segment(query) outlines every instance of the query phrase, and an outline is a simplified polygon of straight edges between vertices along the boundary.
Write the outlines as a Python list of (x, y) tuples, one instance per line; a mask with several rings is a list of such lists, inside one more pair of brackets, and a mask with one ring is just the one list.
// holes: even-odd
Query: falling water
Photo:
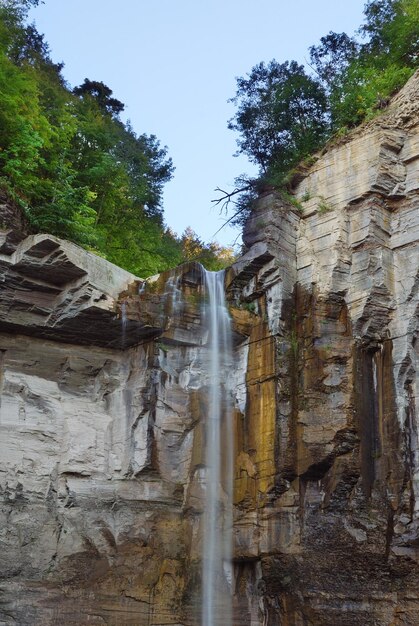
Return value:
[(232, 518), (233, 443), (232, 422), (232, 404), (227, 382), (232, 365), (231, 336), (230, 321), (224, 298), (224, 272), (209, 272), (204, 270), (207, 302), (204, 315), (208, 333), (208, 357), (207, 362), (208, 390), (208, 409), (206, 419), (206, 480), (204, 518), (203, 559), (202, 622), (202, 626), (231, 626), (232, 619), (231, 598)]
[(182, 305), (183, 297), (182, 291), (180, 287), (180, 276), (173, 274), (168, 278), (166, 285), (166, 294), (170, 297), (171, 301), (171, 317), (174, 318), (180, 313)]
[(127, 321), (128, 323), (127, 316), (127, 309), (126, 302), (122, 302), (121, 305), (121, 316), (122, 334), (121, 332), (122, 337), (121, 338), (122, 348), (125, 348), (126, 337)]

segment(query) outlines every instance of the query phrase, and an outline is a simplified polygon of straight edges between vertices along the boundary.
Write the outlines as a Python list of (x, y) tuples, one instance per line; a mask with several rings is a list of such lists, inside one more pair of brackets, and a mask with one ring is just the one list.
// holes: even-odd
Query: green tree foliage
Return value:
[(386, 106), (391, 96), (398, 91), (412, 74), (412, 69), (393, 63), (372, 64), (364, 57), (351, 63), (340, 82), (332, 92), (330, 97), (331, 109), (332, 129), (336, 131), (354, 127), (363, 121), (375, 115), (378, 111)]
[(238, 78), (236, 96), (230, 100), (237, 106), (236, 116), (229, 121), (228, 127), (240, 133), (237, 143), (239, 148), (238, 153), (245, 153), (252, 162), (259, 166), (259, 177), (253, 180), (243, 176), (236, 179), (237, 188), (231, 195), (227, 194), (225, 208), (234, 195), (235, 213), (231, 219), (232, 224), (241, 225), (245, 222), (259, 193), (272, 186), (281, 188), (291, 168), (322, 145), (326, 139), (329, 127), (326, 89), (317, 78), (308, 75), (303, 66), (294, 61), (280, 64), (273, 60), (267, 64), (258, 63), (245, 78)]
[[(164, 226), (162, 203), (163, 188), (173, 175), (174, 167), (165, 149), (154, 135), (137, 135), (129, 122), (125, 123), (119, 119), (125, 105), (113, 96), (112, 90), (102, 82), (87, 79), (71, 92), (62, 75), (63, 64), (52, 62), (47, 42), (34, 26), (25, 24), (28, 8), (38, 5), (38, 0), (0, 0), (0, 185), (23, 207), (33, 231), (46, 231), (93, 249), (113, 262), (141, 276), (153, 274), (192, 258), (183, 237), (179, 237)], [(215, 264), (224, 251), (211, 248), (200, 242), (200, 255), (207, 251), (207, 263)]]
[(352, 60), (355, 59), (359, 50), (359, 44), (345, 33), (340, 33), (328, 32), (330, 33), (320, 39), (320, 45), (309, 47), (310, 59), (310, 66), (325, 86), (329, 92), (344, 73)]
[(117, 116), (125, 109), (124, 104), (112, 96), (112, 90), (101, 81), (92, 81), (86, 78), (83, 84), (73, 89), (73, 93), (82, 97), (90, 96), (94, 100), (101, 111), (106, 114), (107, 113)]
[(254, 67), (246, 78), (237, 78), (237, 93), (231, 100), (237, 107), (236, 115), (228, 124), (229, 128), (240, 133), (238, 141), (239, 151), (246, 154), (250, 160), (259, 166), (261, 173), (267, 177), (284, 173), (299, 160), (320, 146), (324, 139), (327, 128), (326, 112), (327, 104), (325, 90), (316, 79), (308, 76), (303, 67), (294, 61), (280, 64), (273, 60), (267, 65), (260, 63)]
[(226, 206), (234, 198), (236, 216), (232, 218), (233, 223), (242, 223), (251, 209), (254, 201), (267, 184), (280, 188), (286, 186), (287, 175), (295, 164), (323, 145), (330, 136), (337, 132), (341, 133), (374, 115), (387, 104), (389, 99), (411, 76), (419, 61), (419, 0), (369, 0), (365, 7), (365, 24), (357, 31), (367, 40), (362, 43), (344, 33), (331, 32), (309, 49), (310, 57), (309, 66), (314, 74), (309, 76), (302, 66), (293, 61), (280, 64), (274, 60), (267, 64), (258, 63), (245, 78), (237, 78), (237, 93), (231, 100), (237, 107), (236, 114), (228, 123), (229, 128), (238, 132), (238, 152), (246, 154), (252, 162), (259, 166), (259, 179), (250, 179), (242, 176), (236, 180), (237, 189), (224, 195), (216, 201)]
[(182, 251), (182, 255), (185, 260), (199, 262), (211, 271), (218, 271), (233, 263), (235, 258), (232, 248), (223, 247), (214, 242), (207, 244), (203, 242), (191, 228), (187, 228), (184, 232), (181, 238)]
[(370, 0), (365, 9), (366, 23), (360, 28), (360, 32), (369, 39), (363, 50), (375, 56), (386, 55), (390, 58), (390, 63), (395, 63), (413, 68), (417, 67), (419, 59), (419, 5), (417, 0)]
[(330, 110), (332, 131), (355, 126), (365, 119), (375, 114), (406, 81), (417, 67), (419, 59), (419, 5), (417, 0), (370, 0), (365, 7), (365, 24), (357, 31), (368, 40), (362, 45), (345, 34), (330, 33), (327, 37), (321, 39), (321, 45), (310, 47), (310, 62), (315, 71), (328, 87), (330, 98)]

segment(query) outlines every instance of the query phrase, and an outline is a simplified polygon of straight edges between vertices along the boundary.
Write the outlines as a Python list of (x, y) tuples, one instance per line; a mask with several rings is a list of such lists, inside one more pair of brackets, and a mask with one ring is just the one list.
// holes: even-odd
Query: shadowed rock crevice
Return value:
[[(234, 362), (226, 377), (234, 392), (234, 547), (232, 581), (235, 626), (414, 626), (419, 623), (419, 441), (418, 437), (419, 233), (418, 78), (416, 74), (383, 114), (329, 147), (293, 178), (292, 191), (301, 204), (301, 211), (273, 192), (261, 196), (244, 231), (245, 253), (226, 273), (225, 284), (233, 328)], [(7, 227), (0, 236), (0, 540), (2, 548), (0, 583), (0, 622), (6, 626), (115, 625), (197, 626), (200, 621), (203, 500), (208, 377), (203, 366), (208, 335), (201, 318), (205, 295), (200, 265), (191, 263), (144, 281), (67, 242), (48, 235), (23, 236)]]

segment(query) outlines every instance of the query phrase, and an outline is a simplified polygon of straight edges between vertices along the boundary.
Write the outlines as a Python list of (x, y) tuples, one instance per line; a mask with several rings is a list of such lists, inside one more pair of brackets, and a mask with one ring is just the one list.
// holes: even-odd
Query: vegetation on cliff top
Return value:
[(235, 116), (229, 121), (229, 128), (239, 133), (238, 152), (244, 154), (259, 167), (259, 176), (254, 180), (242, 175), (236, 181), (237, 188), (231, 193), (223, 193), (218, 202), (226, 205), (233, 200), (236, 206), (236, 212), (232, 219), (237, 223), (243, 223), (260, 191), (268, 187), (285, 188), (292, 168), (322, 147), (329, 138), (337, 134), (343, 134), (387, 106), (390, 97), (407, 81), (419, 64), (419, 4), (417, 0), (369, 0), (364, 8), (365, 22), (356, 33), (365, 39), (364, 43), (344, 33), (331, 32), (309, 49), (309, 70), (295, 61), (260, 63), (254, 67), (246, 77), (237, 78), (237, 92), (231, 100), (236, 106)]
[(232, 251), (214, 243), (206, 244), (189, 228), (180, 238), (165, 226), (163, 219), (162, 194), (164, 185), (172, 177), (174, 168), (166, 147), (162, 147), (155, 135), (137, 134), (129, 123), (120, 120), (125, 105), (114, 97), (111, 89), (102, 82), (86, 79), (82, 85), (71, 89), (62, 75), (63, 65), (52, 61), (47, 43), (33, 25), (27, 25), (25, 20), (30, 7), (38, 4), (40, 0), (0, 0), (0, 187), (23, 208), (32, 231), (45, 231), (71, 240), (95, 251), (115, 263), (141, 276), (153, 274), (188, 260), (198, 260), (211, 269), (218, 269), (232, 261)]
[[(121, 120), (124, 104), (116, 98), (109, 87), (100, 81), (85, 79), (83, 84), (71, 89), (62, 75), (63, 64), (53, 62), (43, 35), (25, 21), (29, 9), (41, 0), (0, 0), (0, 187), (21, 206), (33, 232), (46, 231), (81, 244), (138, 275), (148, 276), (188, 260), (199, 260), (210, 269), (219, 269), (232, 261), (232, 251), (213, 244), (204, 244), (190, 228), (180, 238), (164, 225), (162, 202), (163, 187), (173, 175), (174, 166), (166, 150), (154, 135), (137, 134), (130, 124)], [(334, 135), (343, 134), (387, 105), (390, 96), (402, 86), (417, 67), (419, 59), (419, 3), (415, 0), (369, 0), (365, 7), (365, 22), (358, 32), (364, 39), (331, 32), (310, 48), (308, 69), (294, 61), (258, 63), (248, 75), (237, 79), (237, 91), (232, 101), (236, 106), (236, 114), (229, 122), (229, 127), (238, 133), (238, 149), (260, 168), (258, 178), (238, 177), (235, 191), (223, 194), (219, 201), (225, 204), (235, 200), (237, 210), (232, 222), (243, 223), (257, 195), (266, 188), (285, 189), (293, 168), (320, 148)]]

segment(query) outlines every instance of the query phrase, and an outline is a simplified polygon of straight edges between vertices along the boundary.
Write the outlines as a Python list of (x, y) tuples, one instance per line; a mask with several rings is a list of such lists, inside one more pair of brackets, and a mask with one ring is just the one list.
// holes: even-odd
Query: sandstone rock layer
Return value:
[(238, 623), (337, 625), (412, 625), (419, 622), (418, 515), (418, 472), (417, 387), (419, 312), (419, 154), (418, 143), (419, 75), (414, 77), (384, 115), (337, 144), (329, 147), (309, 169), (295, 177), (294, 195), (301, 201), (300, 211), (274, 194), (262, 198), (243, 234), (249, 250), (229, 272), (229, 290), (234, 301), (252, 303), (259, 315), (249, 339), (248, 380), (248, 401), (243, 416), (244, 430), (248, 423), (253, 438), (238, 437), (238, 457), (241, 461), (238, 470), (236, 538), (237, 572), (244, 592), (237, 600)]
[[(245, 253), (225, 276), (233, 327), (236, 366), (227, 378), (235, 393), (235, 460), (233, 597), (235, 626), (413, 626), (419, 623), (419, 454), (418, 427), (419, 241), (419, 79), (416, 74), (383, 115), (324, 151), (311, 167), (295, 176), (293, 192), (302, 205), (299, 211), (276, 194), (263, 196), (244, 230)], [(200, 621), (200, 563), (202, 551), (202, 519), (207, 375), (203, 366), (207, 338), (200, 314), (205, 296), (200, 266), (189, 264), (146, 282), (79, 248), (45, 234), (24, 238), (15, 228), (0, 235), (0, 464), (1, 526), (0, 625), (49, 626), (57, 624), (125, 626), (197, 626)]]

